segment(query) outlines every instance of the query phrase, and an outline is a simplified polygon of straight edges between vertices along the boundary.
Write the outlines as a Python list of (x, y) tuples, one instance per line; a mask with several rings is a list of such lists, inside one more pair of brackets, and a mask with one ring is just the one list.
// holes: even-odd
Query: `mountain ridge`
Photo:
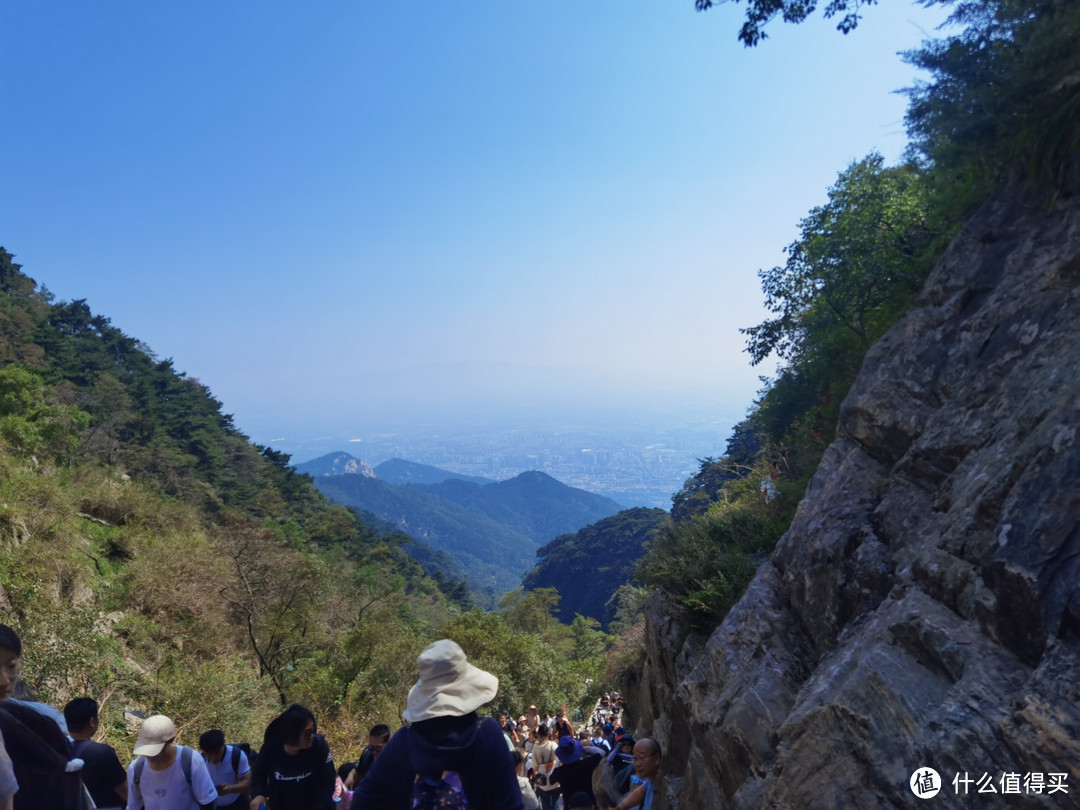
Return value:
[[(561, 534), (571, 533), (619, 512), (621, 507), (611, 499), (568, 486), (542, 472), (530, 471), (503, 482), (478, 483), (428, 466), (402, 461), (389, 469), (429, 477), (445, 473), (447, 477), (437, 483), (394, 483), (377, 477), (373, 477), (353, 474), (321, 475), (313, 479), (317, 489), (334, 502), (377, 517), (455, 559), (468, 579), (496, 592), (507, 591), (519, 585), (521, 576), (533, 567), (538, 546)], [(298, 470), (315, 469), (310, 462), (298, 466)], [(329, 454), (339, 461), (343, 454)]]
[(379, 464), (375, 468), (376, 477), (394, 483), (436, 484), (451, 479), (473, 482), (481, 485), (495, 482), (491, 479), (456, 473), (432, 466), (399, 458), (394, 458)]
[(293, 465), (298, 472), (316, 477), (334, 475), (358, 474), (367, 477), (376, 477), (376, 472), (369, 464), (343, 451), (326, 454), (306, 462), (298, 463)]

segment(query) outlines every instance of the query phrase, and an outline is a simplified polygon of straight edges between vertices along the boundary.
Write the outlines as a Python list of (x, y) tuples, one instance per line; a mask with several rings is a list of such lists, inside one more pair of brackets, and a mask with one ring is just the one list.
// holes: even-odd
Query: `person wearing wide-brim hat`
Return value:
[(513, 758), (499, 724), (492, 718), (478, 718), (477, 709), (494, 699), (498, 689), (498, 678), (469, 663), (462, 648), (448, 638), (427, 646), (418, 659), (420, 677), (409, 693), (403, 717), (409, 724), (394, 735), (365, 778), (358, 785), (352, 801), (353, 810), (411, 810), (413, 798), (413, 786), (418, 775), (439, 777), (449, 770), (457, 774), (471, 810), (523, 810), (522, 794), (517, 781)]
[(523, 723), (534, 733), (542, 721), (536, 705), (533, 704), (528, 707)]
[(595, 803), (593, 787), (593, 772), (603, 758), (601, 754), (592, 752), (585, 752), (579, 740), (571, 736), (564, 736), (560, 738), (555, 754), (561, 764), (553, 770), (550, 776), (550, 781), (559, 783), (564, 808), (570, 808), (570, 798), (580, 792), (586, 793)]

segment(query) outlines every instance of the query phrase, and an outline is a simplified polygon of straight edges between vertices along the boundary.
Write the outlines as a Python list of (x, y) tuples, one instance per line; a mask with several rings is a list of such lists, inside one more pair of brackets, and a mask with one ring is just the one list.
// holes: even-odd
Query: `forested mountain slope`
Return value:
[(505, 481), (481, 484), (456, 478), (449, 478), (437, 484), (412, 484), (414, 488), (455, 502), (472, 511), (486, 516), (532, 538), (536, 542), (543, 543), (562, 533), (570, 532), (617, 513), (620, 509), (619, 505), (607, 497), (569, 486), (540, 471), (529, 471)]
[[(372, 514), (451, 557), (458, 564), (467, 579), (497, 595), (519, 585), (521, 575), (533, 565), (537, 546), (556, 535), (577, 529), (617, 512), (619, 508), (611, 499), (568, 486), (541, 472), (527, 472), (507, 481), (479, 483), (445, 474), (439, 483), (395, 485), (379, 478), (357, 475), (322, 475), (315, 479), (315, 486), (333, 501)], [(430, 467), (418, 472), (410, 467), (409, 471), (429, 480), (441, 472)], [(401, 473), (406, 461), (391, 468)]]
[(322, 493), (335, 502), (352, 508), (365, 510), (392, 524), (401, 532), (414, 537), (451, 557), (469, 579), (497, 594), (509, 590), (519, 583), (521, 573), (532, 563), (537, 545), (533, 539), (481, 514), (472, 511), (450, 500), (406, 486), (398, 486), (373, 478), (357, 475), (335, 475), (316, 478), (313, 483)]
[(376, 477), (394, 484), (437, 484), (450, 479), (458, 479), (472, 482), (480, 485), (492, 483), (491, 479), (454, 473), (434, 467), (402, 459), (396, 458), (378, 464), (375, 469)]
[(560, 609), (568, 619), (577, 614), (596, 619), (605, 631), (612, 624), (619, 606), (615, 595), (620, 588), (641, 585), (640, 581), (635, 582), (635, 568), (644, 551), (644, 546), (667, 520), (668, 513), (663, 510), (639, 507), (623, 511), (585, 527), (574, 533), (561, 535), (537, 550), (538, 564), (523, 577), (522, 584), (526, 591), (554, 587), (561, 595)]
[[(84, 301), (56, 302), (0, 248), (0, 622), (13, 626), (24, 641), (22, 681), (55, 706), (77, 695), (91, 695), (102, 705), (102, 735), (126, 759), (135, 740), (125, 722), (125, 710), (171, 714), (190, 746), (202, 729), (224, 728), (229, 738), (259, 742), (269, 717), (294, 700), (311, 706), (338, 757), (356, 756), (374, 722), (396, 722), (416, 673), (416, 654), (434, 638), (452, 637), (464, 646), (470, 659), (500, 677), (500, 705), (589, 705), (587, 681), (598, 677), (599, 663), (576, 654), (575, 640), (547, 612), (542, 636), (507, 615), (470, 610), (470, 596), (460, 581), (440, 575), (439, 554), (383, 526), (373, 529), (347, 508), (329, 503), (279, 452), (251, 444), (205, 387), (90, 310)], [(424, 559), (434, 578), (410, 554)]]

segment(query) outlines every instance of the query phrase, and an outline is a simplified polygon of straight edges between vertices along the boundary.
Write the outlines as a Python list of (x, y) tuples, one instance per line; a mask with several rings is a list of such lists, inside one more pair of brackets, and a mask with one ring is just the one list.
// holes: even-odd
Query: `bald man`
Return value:
[(616, 806), (616, 810), (629, 810), (640, 806), (644, 810), (652, 810), (653, 804), (653, 783), (658, 774), (662, 757), (662, 752), (660, 744), (652, 738), (642, 738), (635, 743), (633, 751), (633, 758), (635, 774), (641, 779), (642, 783), (633, 788)]

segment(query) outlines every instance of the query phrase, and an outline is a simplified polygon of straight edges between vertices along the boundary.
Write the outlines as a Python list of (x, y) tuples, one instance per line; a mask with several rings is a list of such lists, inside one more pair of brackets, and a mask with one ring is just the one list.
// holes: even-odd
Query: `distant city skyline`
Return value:
[(306, 462), (333, 452), (344, 452), (374, 467), (393, 458), (426, 464), (452, 472), (501, 481), (530, 470), (545, 472), (565, 484), (609, 497), (625, 507), (642, 506), (670, 508), (672, 495), (699, 469), (699, 459), (722, 454), (737, 417), (716, 418), (716, 411), (688, 407), (666, 415), (635, 409), (620, 412), (618, 421), (601, 413), (586, 414), (580, 411), (560, 421), (551, 414), (506, 415), (495, 421), (480, 419), (441, 423), (410, 422), (393, 429), (367, 431), (358, 434), (332, 433), (291, 440), (282, 436), (268, 443), (290, 454), (294, 463)]
[(526, 414), (607, 413), (614, 424), (642, 405), (664, 415), (704, 400), (724, 415), (744, 413), (773, 364), (751, 369), (739, 330), (766, 318), (756, 271), (781, 263), (802, 219), (846, 165), (876, 149), (895, 162), (904, 150), (904, 99), (894, 93), (918, 77), (895, 53), (918, 45), (945, 12), (902, 3), (867, 7), (857, 30), (845, 37), (819, 17), (798, 26), (773, 25), (766, 43), (747, 51), (735, 39), (744, 9), (734, 3), (696, 14), (692, 2), (487, 3), (365, 3), (189, 2), (182, 5), (42, 0), (0, 6), (6, 38), (0, 57), (0, 106), (8, 123), (0, 132), (0, 244), (61, 300), (80, 300), (209, 388), (241, 429), (259, 441), (298, 447), (320, 435), (362, 433), (411, 422), (444, 424), (454, 431), (475, 418), (497, 423)]

